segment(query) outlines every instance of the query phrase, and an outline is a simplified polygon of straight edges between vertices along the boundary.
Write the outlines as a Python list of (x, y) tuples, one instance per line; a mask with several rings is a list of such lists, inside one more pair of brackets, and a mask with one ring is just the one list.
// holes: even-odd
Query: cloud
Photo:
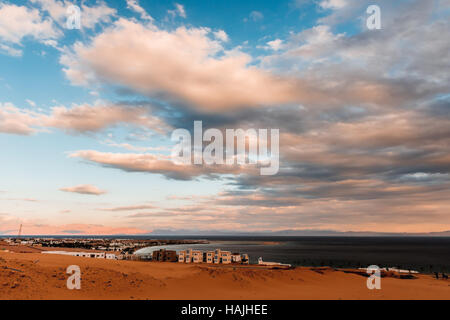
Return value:
[(22, 56), (23, 52), (22, 50), (13, 48), (14, 47), (9, 46), (5, 44), (0, 44), (0, 51), (6, 53), (6, 54), (14, 57), (18, 57)]
[(107, 145), (112, 147), (121, 148), (132, 151), (138, 152), (159, 151), (170, 151), (170, 147), (161, 146), (151, 147), (147, 147), (132, 145), (128, 143), (117, 143), (111, 140), (105, 140), (103, 143)]
[[(30, 235), (109, 235), (135, 235), (149, 233), (150, 231), (135, 227), (131, 227), (121, 226), (117, 227), (113, 226), (108, 226), (96, 224), (68, 224), (60, 225), (36, 223), (32, 221), (24, 221), (22, 226), (23, 234)], [(0, 215), (0, 233), (4, 234), (15, 235), (17, 234), (18, 225), (19, 221), (17, 219), (10, 217), (2, 218)]]
[(267, 42), (268, 47), (273, 50), (277, 51), (281, 49), (282, 49), (283, 44), (283, 40), (279, 39), (275, 39), (275, 40)]
[(63, 106), (53, 107), (49, 115), (15, 107), (12, 103), (0, 103), (0, 132), (13, 134), (28, 135), (51, 128), (55, 128), (65, 130), (70, 133), (81, 133), (98, 132), (111, 127), (119, 125), (132, 125), (136, 127), (161, 133), (166, 132), (170, 127), (157, 117), (151, 115), (148, 106), (139, 106), (113, 105), (101, 104), (92, 106), (87, 104), (75, 105), (71, 108), (67, 108)]
[(225, 31), (221, 30), (217, 30), (219, 31), (213, 32), (215, 38), (223, 42), (228, 42), (229, 40), (229, 38)]
[[(435, 230), (446, 230), (450, 221), (445, 212), (449, 207), (450, 201), (440, 200), (439, 205), (433, 204), (436, 199), (440, 199), (446, 194), (441, 192), (437, 194), (429, 193), (424, 196), (419, 193), (386, 199), (350, 200), (333, 199), (332, 197), (325, 199), (296, 199), (292, 196), (290, 205), (281, 202), (277, 207), (276, 197), (280, 196), (286, 201), (286, 197), (279, 194), (270, 197), (270, 192), (264, 195), (248, 193), (246, 198), (236, 199), (234, 195), (227, 200), (227, 195), (219, 194), (195, 205), (178, 208), (168, 208), (158, 211), (137, 213), (129, 215), (130, 223), (141, 226), (150, 225), (154, 228), (184, 229), (186, 225), (195, 224), (199, 230), (238, 230), (243, 232), (269, 230), (304, 229), (330, 229), (343, 231), (356, 230), (388, 231), (421, 232)], [(275, 201), (275, 205), (271, 205), (270, 201)], [(234, 203), (226, 202), (233, 199)]]
[[(208, 177), (213, 178), (220, 174), (236, 174), (243, 171), (243, 167), (236, 165), (235, 166), (227, 165), (210, 166), (202, 165), (179, 165), (174, 163), (170, 157), (166, 156), (147, 154), (119, 153), (109, 153), (92, 150), (80, 150), (70, 154), (69, 157), (74, 158), (81, 158), (90, 162), (98, 164), (105, 167), (114, 168), (130, 172), (145, 172), (157, 174), (161, 174), (170, 179), (183, 180), (191, 180), (198, 177)], [(246, 166), (244, 170), (257, 171), (255, 167)]]
[[(111, 18), (116, 15), (116, 10), (107, 6), (103, 1), (98, 1), (96, 6), (88, 6), (83, 3), (80, 5), (81, 21), (81, 28), (93, 29), (98, 23), (107, 23), (111, 22)], [(75, 4), (69, 1), (49, 0), (31, 0), (32, 3), (35, 3), (41, 6), (42, 10), (47, 11), (51, 18), (63, 28), (64, 28), (68, 17), (67, 12), (68, 8)]]
[(126, 0), (127, 6), (127, 8), (140, 14), (140, 15), (143, 20), (147, 20), (151, 21), (155, 20), (145, 11), (145, 9), (140, 6), (138, 0)]
[(172, 18), (176, 18), (174, 17), (179, 16), (183, 18), (186, 18), (187, 16), (183, 5), (176, 3), (175, 4), (175, 9), (173, 10), (168, 10), (167, 12)]
[[(148, 172), (179, 180), (216, 179), (225, 186), (222, 193), (196, 200), (196, 205), (162, 208), (145, 204), (105, 208), (101, 210), (130, 214), (126, 217), (135, 228), (181, 228), (194, 223), (204, 230), (229, 229), (246, 231), (315, 228), (320, 229), (390, 231), (416, 231), (449, 229), (450, 191), (450, 124), (448, 95), (450, 55), (448, 11), (443, 10), (443, 2), (419, 1), (402, 2), (382, 1), (382, 31), (370, 31), (365, 28), (365, 8), (370, 1), (329, 1), (317, 2), (321, 17), (318, 25), (266, 43), (267, 56), (253, 57), (241, 48), (224, 49), (227, 33), (199, 27), (182, 27), (166, 30), (152, 24), (120, 19), (97, 34), (64, 50), (60, 61), (68, 78), (76, 85), (107, 84), (141, 94), (161, 102), (151, 106), (132, 104), (59, 107), (46, 114), (16, 108), (11, 104), (0, 105), (0, 131), (24, 134), (56, 128), (73, 132), (96, 132), (113, 126), (127, 124), (144, 128), (191, 127), (193, 120), (203, 119), (205, 127), (226, 128), (280, 128), (280, 171), (276, 176), (263, 177), (253, 168), (232, 166), (176, 166), (169, 157), (142, 153), (156, 151), (156, 147), (140, 147), (126, 143), (104, 142), (109, 146), (127, 149), (137, 153), (110, 153), (92, 150), (74, 151), (68, 157), (105, 167), (131, 172)], [(335, 24), (341, 21), (358, 23), (348, 34)], [(61, 230), (84, 230), (76, 227), (67, 227)]]
[(92, 185), (77, 185), (77, 186), (61, 188), (60, 191), (89, 195), (94, 195), (98, 196), (107, 193), (106, 191), (101, 190), (97, 187)]
[(21, 56), (23, 50), (12, 47), (12, 45), (22, 45), (22, 40), (27, 37), (32, 38), (43, 43), (47, 40), (59, 38), (63, 34), (56, 28), (51, 19), (47, 18), (43, 18), (40, 14), (39, 10), (11, 4), (0, 3), (0, 39), (3, 43), (1, 44), (0, 49), (10, 55), (15, 56)]
[(261, 12), (257, 11), (252, 11), (249, 15), (250, 19), (254, 21), (255, 22), (263, 20), (264, 16)]
[[(316, 108), (333, 108), (361, 104), (374, 107), (387, 107), (400, 106), (428, 97), (445, 88), (443, 84), (432, 82), (429, 68), (434, 67), (433, 74), (444, 79), (449, 76), (443, 72), (446, 59), (433, 58), (434, 63), (422, 68), (424, 55), (436, 55), (422, 47), (417, 54), (409, 54), (408, 60), (404, 60), (404, 48), (397, 45), (407, 40), (393, 33), (382, 34), (383, 40), (365, 33), (348, 37), (342, 33), (334, 34), (329, 26), (319, 25), (292, 35), (289, 41), (276, 41), (271, 43), (272, 47), (279, 50), (270, 55), (262, 58), (261, 66), (256, 66), (253, 58), (239, 49), (225, 50), (219, 41), (212, 39), (213, 34), (209, 28), (191, 28), (181, 27), (168, 32), (155, 26), (146, 26), (121, 18), (114, 25), (92, 39), (89, 44), (78, 43), (65, 51), (60, 60), (66, 75), (73, 84), (88, 86), (99, 83), (121, 86), (155, 99), (164, 100), (177, 108), (187, 108), (205, 112), (227, 113), (245, 108), (261, 108), (299, 104)], [(441, 22), (424, 29), (423, 37), (432, 39), (441, 55), (446, 56), (447, 44), (433, 35), (446, 32)], [(379, 73), (381, 64), (384, 70), (389, 67), (396, 68), (398, 74)], [(392, 52), (382, 59), (373, 53), (381, 50)], [(409, 71), (419, 73), (422, 77), (406, 76), (409, 68), (424, 69)], [(410, 39), (411, 44), (420, 39)]]
[(16, 108), (13, 104), (9, 103), (0, 103), (0, 132), (5, 133), (23, 135), (29, 135), (36, 132), (35, 126), (39, 125), (38, 115), (34, 112), (23, 109)]
[(32, 107), (36, 107), (36, 103), (33, 101), (29, 99), (26, 99), (26, 102)]
[[(323, 105), (338, 107), (364, 104), (364, 107), (392, 107), (399, 108), (418, 103), (447, 91), (449, 79), (448, 73), (442, 71), (450, 64), (450, 44), (445, 39), (450, 36), (448, 18), (433, 19), (433, 2), (413, 1), (409, 7), (391, 7), (383, 17), (383, 28), (390, 31), (373, 32), (362, 26), (360, 32), (351, 35), (333, 32), (333, 25), (320, 24), (290, 36), (283, 49), (263, 58), (263, 66), (281, 73), (294, 72), (310, 83), (337, 98), (336, 101), (325, 102), (324, 95), (320, 96)], [(311, 102), (299, 99), (303, 105), (307, 106)], [(417, 31), (414, 27), (420, 24), (424, 26)], [(427, 39), (426, 44), (421, 39)], [(351, 92), (345, 89), (351, 87)], [(315, 104), (321, 103), (316, 99)]]
[(44, 117), (44, 126), (49, 127), (62, 129), (74, 132), (96, 132), (115, 125), (122, 124), (130, 124), (162, 132), (167, 129), (166, 125), (156, 117), (150, 115), (148, 109), (144, 107), (130, 107), (118, 105), (104, 105), (92, 106), (84, 104), (69, 109), (65, 107), (56, 107), (52, 109), (52, 114), (48, 117)]
[(324, 9), (331, 9), (336, 10), (334, 9), (339, 9), (343, 8), (348, 5), (347, 1), (345, 0), (322, 0), (319, 4), (320, 7)]
[(185, 18), (187, 17), (186, 14), (185, 10), (183, 5), (176, 3), (175, 6), (178, 13), (181, 17)]
[(33, 202), (39, 202), (39, 200), (31, 198), (8, 198), (3, 200), (18, 201)]
[(71, 52), (66, 52), (61, 59), (66, 75), (74, 84), (85, 85), (97, 81), (122, 85), (152, 97), (166, 98), (173, 101), (179, 101), (204, 110), (235, 109), (245, 106), (255, 106), (284, 103), (295, 100), (298, 91), (288, 79), (283, 79), (250, 65), (251, 57), (237, 49), (225, 52), (220, 43), (210, 38), (210, 30), (203, 28), (190, 28), (180, 27), (173, 31), (164, 31), (152, 26), (143, 26), (134, 22), (122, 19), (112, 28), (94, 38), (90, 45), (76, 44)]
[(153, 209), (158, 208), (153, 205), (136, 205), (132, 206), (125, 206), (109, 208), (101, 208), (98, 210), (105, 211), (111, 211), (115, 212), (120, 211), (132, 211), (146, 209)]

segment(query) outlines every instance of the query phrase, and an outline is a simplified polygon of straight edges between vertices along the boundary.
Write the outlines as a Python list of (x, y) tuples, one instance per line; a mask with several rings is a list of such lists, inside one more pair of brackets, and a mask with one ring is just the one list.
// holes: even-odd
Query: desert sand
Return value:
[[(195, 265), (189, 264), (109, 260), (33, 253), (0, 252), (0, 299), (149, 299), (153, 300), (164, 299), (265, 299), (275, 300), (280, 299), (450, 299), (450, 280), (435, 280), (431, 275), (417, 275), (417, 279), (401, 279), (385, 276), (381, 281), (381, 290), (367, 290), (365, 277), (359, 274), (345, 272), (328, 268), (317, 269), (304, 267), (286, 270), (266, 269), (255, 266), (240, 267), (226, 266), (216, 266), (204, 264)], [(65, 269), (70, 265), (78, 265), (81, 269), (81, 290), (68, 290), (66, 286), (68, 276)]]

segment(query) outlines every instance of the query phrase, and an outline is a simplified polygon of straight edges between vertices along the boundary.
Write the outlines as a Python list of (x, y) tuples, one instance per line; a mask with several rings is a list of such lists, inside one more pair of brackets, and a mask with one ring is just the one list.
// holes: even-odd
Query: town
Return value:
[(169, 261), (173, 262), (177, 261), (181, 263), (200, 263), (229, 264), (233, 263), (244, 264), (249, 264), (249, 258), (247, 254), (233, 253), (219, 249), (215, 249), (214, 251), (208, 251), (204, 252), (200, 250), (196, 250), (190, 249), (186, 250), (182, 250), (178, 252), (171, 250), (161, 249), (152, 253), (152, 261)]
[(219, 249), (204, 252), (199, 250), (188, 249), (179, 251), (163, 249), (155, 250), (150, 253), (137, 253), (139, 249), (150, 247), (166, 245), (195, 244), (208, 244), (209, 242), (205, 240), (149, 240), (127, 239), (103, 239), (95, 238), (87, 239), (65, 238), (8, 238), (0, 242), (0, 250), (11, 252), (16, 252), (23, 253), (30, 252), (46, 254), (66, 255), (79, 257), (115, 260), (127, 260), (144, 261), (167, 262), (194, 263), (229, 264), (249, 264), (249, 258), (247, 254), (234, 253)]
[(0, 239), (0, 250), (22, 253), (32, 253), (61, 254), (85, 257), (114, 259), (121, 260), (150, 260), (152, 259), (145, 255), (140, 256), (135, 254), (137, 250), (148, 247), (167, 245), (194, 244), (208, 244), (209, 242), (205, 240), (172, 240), (140, 239), (126, 239), (104, 238), (64, 238), (42, 237), (29, 237), (25, 238), (17, 237)]

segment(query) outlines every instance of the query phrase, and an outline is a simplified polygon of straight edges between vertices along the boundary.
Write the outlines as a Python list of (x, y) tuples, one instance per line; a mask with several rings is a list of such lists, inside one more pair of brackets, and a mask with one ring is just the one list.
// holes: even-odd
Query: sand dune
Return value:
[[(358, 274), (341, 272), (328, 268), (317, 269), (307, 268), (297, 268), (289, 270), (273, 270), (250, 267), (239, 268), (205, 265), (190, 265), (175, 263), (168, 263), (125, 261), (116, 261), (34, 253), (22, 253), (0, 252), (0, 299), (178, 299), (450, 299), (450, 281), (433, 279), (432, 275), (418, 275), (418, 279), (401, 279), (386, 277), (382, 279), (382, 290), (368, 290), (366, 286), (366, 278)], [(81, 290), (67, 290), (66, 281), (69, 276), (65, 272), (68, 265), (79, 265), (82, 273)]]

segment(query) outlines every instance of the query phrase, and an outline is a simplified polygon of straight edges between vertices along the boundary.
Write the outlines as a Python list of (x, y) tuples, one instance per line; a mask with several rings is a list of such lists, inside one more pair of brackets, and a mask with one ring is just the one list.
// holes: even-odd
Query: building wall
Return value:
[(152, 255), (152, 259), (153, 261), (166, 262), (174, 262), (178, 261), (176, 251), (172, 250), (169, 250), (161, 249), (157, 251), (153, 251)]
[(206, 256), (205, 261), (208, 263), (213, 263), (214, 261), (214, 251), (207, 251), (205, 254), (205, 258)]
[(193, 257), (192, 262), (195, 263), (199, 263), (203, 262), (203, 253), (202, 251), (194, 250), (196, 251), (192, 251), (192, 259)]
[(241, 262), (241, 255), (239, 254), (232, 254), (231, 259), (232, 257), (232, 262), (238, 263)]
[(193, 250), (192, 249), (188, 249), (187, 251), (186, 249), (186, 255), (185, 262), (187, 263), (191, 263), (193, 258), (192, 253)]
[(204, 252), (197, 250), (187, 249), (189, 250), (183, 250), (178, 252), (178, 256), (175, 261), (186, 263), (202, 263), (202, 262), (218, 264), (223, 263), (223, 264), (238, 263), (248, 263), (248, 254), (243, 254), (235, 253), (233, 254), (229, 251), (223, 251), (219, 249), (212, 251), (208, 251)]
[(178, 257), (178, 262), (185, 262), (186, 255), (186, 251), (182, 250), (184, 251), (180, 251)]
[(222, 251), (221, 254), (221, 262), (224, 264), (230, 264), (232, 262), (231, 259), (231, 252), (227, 251)]
[(214, 263), (217, 264), (221, 263), (221, 251), (220, 249), (216, 249), (214, 252)]

